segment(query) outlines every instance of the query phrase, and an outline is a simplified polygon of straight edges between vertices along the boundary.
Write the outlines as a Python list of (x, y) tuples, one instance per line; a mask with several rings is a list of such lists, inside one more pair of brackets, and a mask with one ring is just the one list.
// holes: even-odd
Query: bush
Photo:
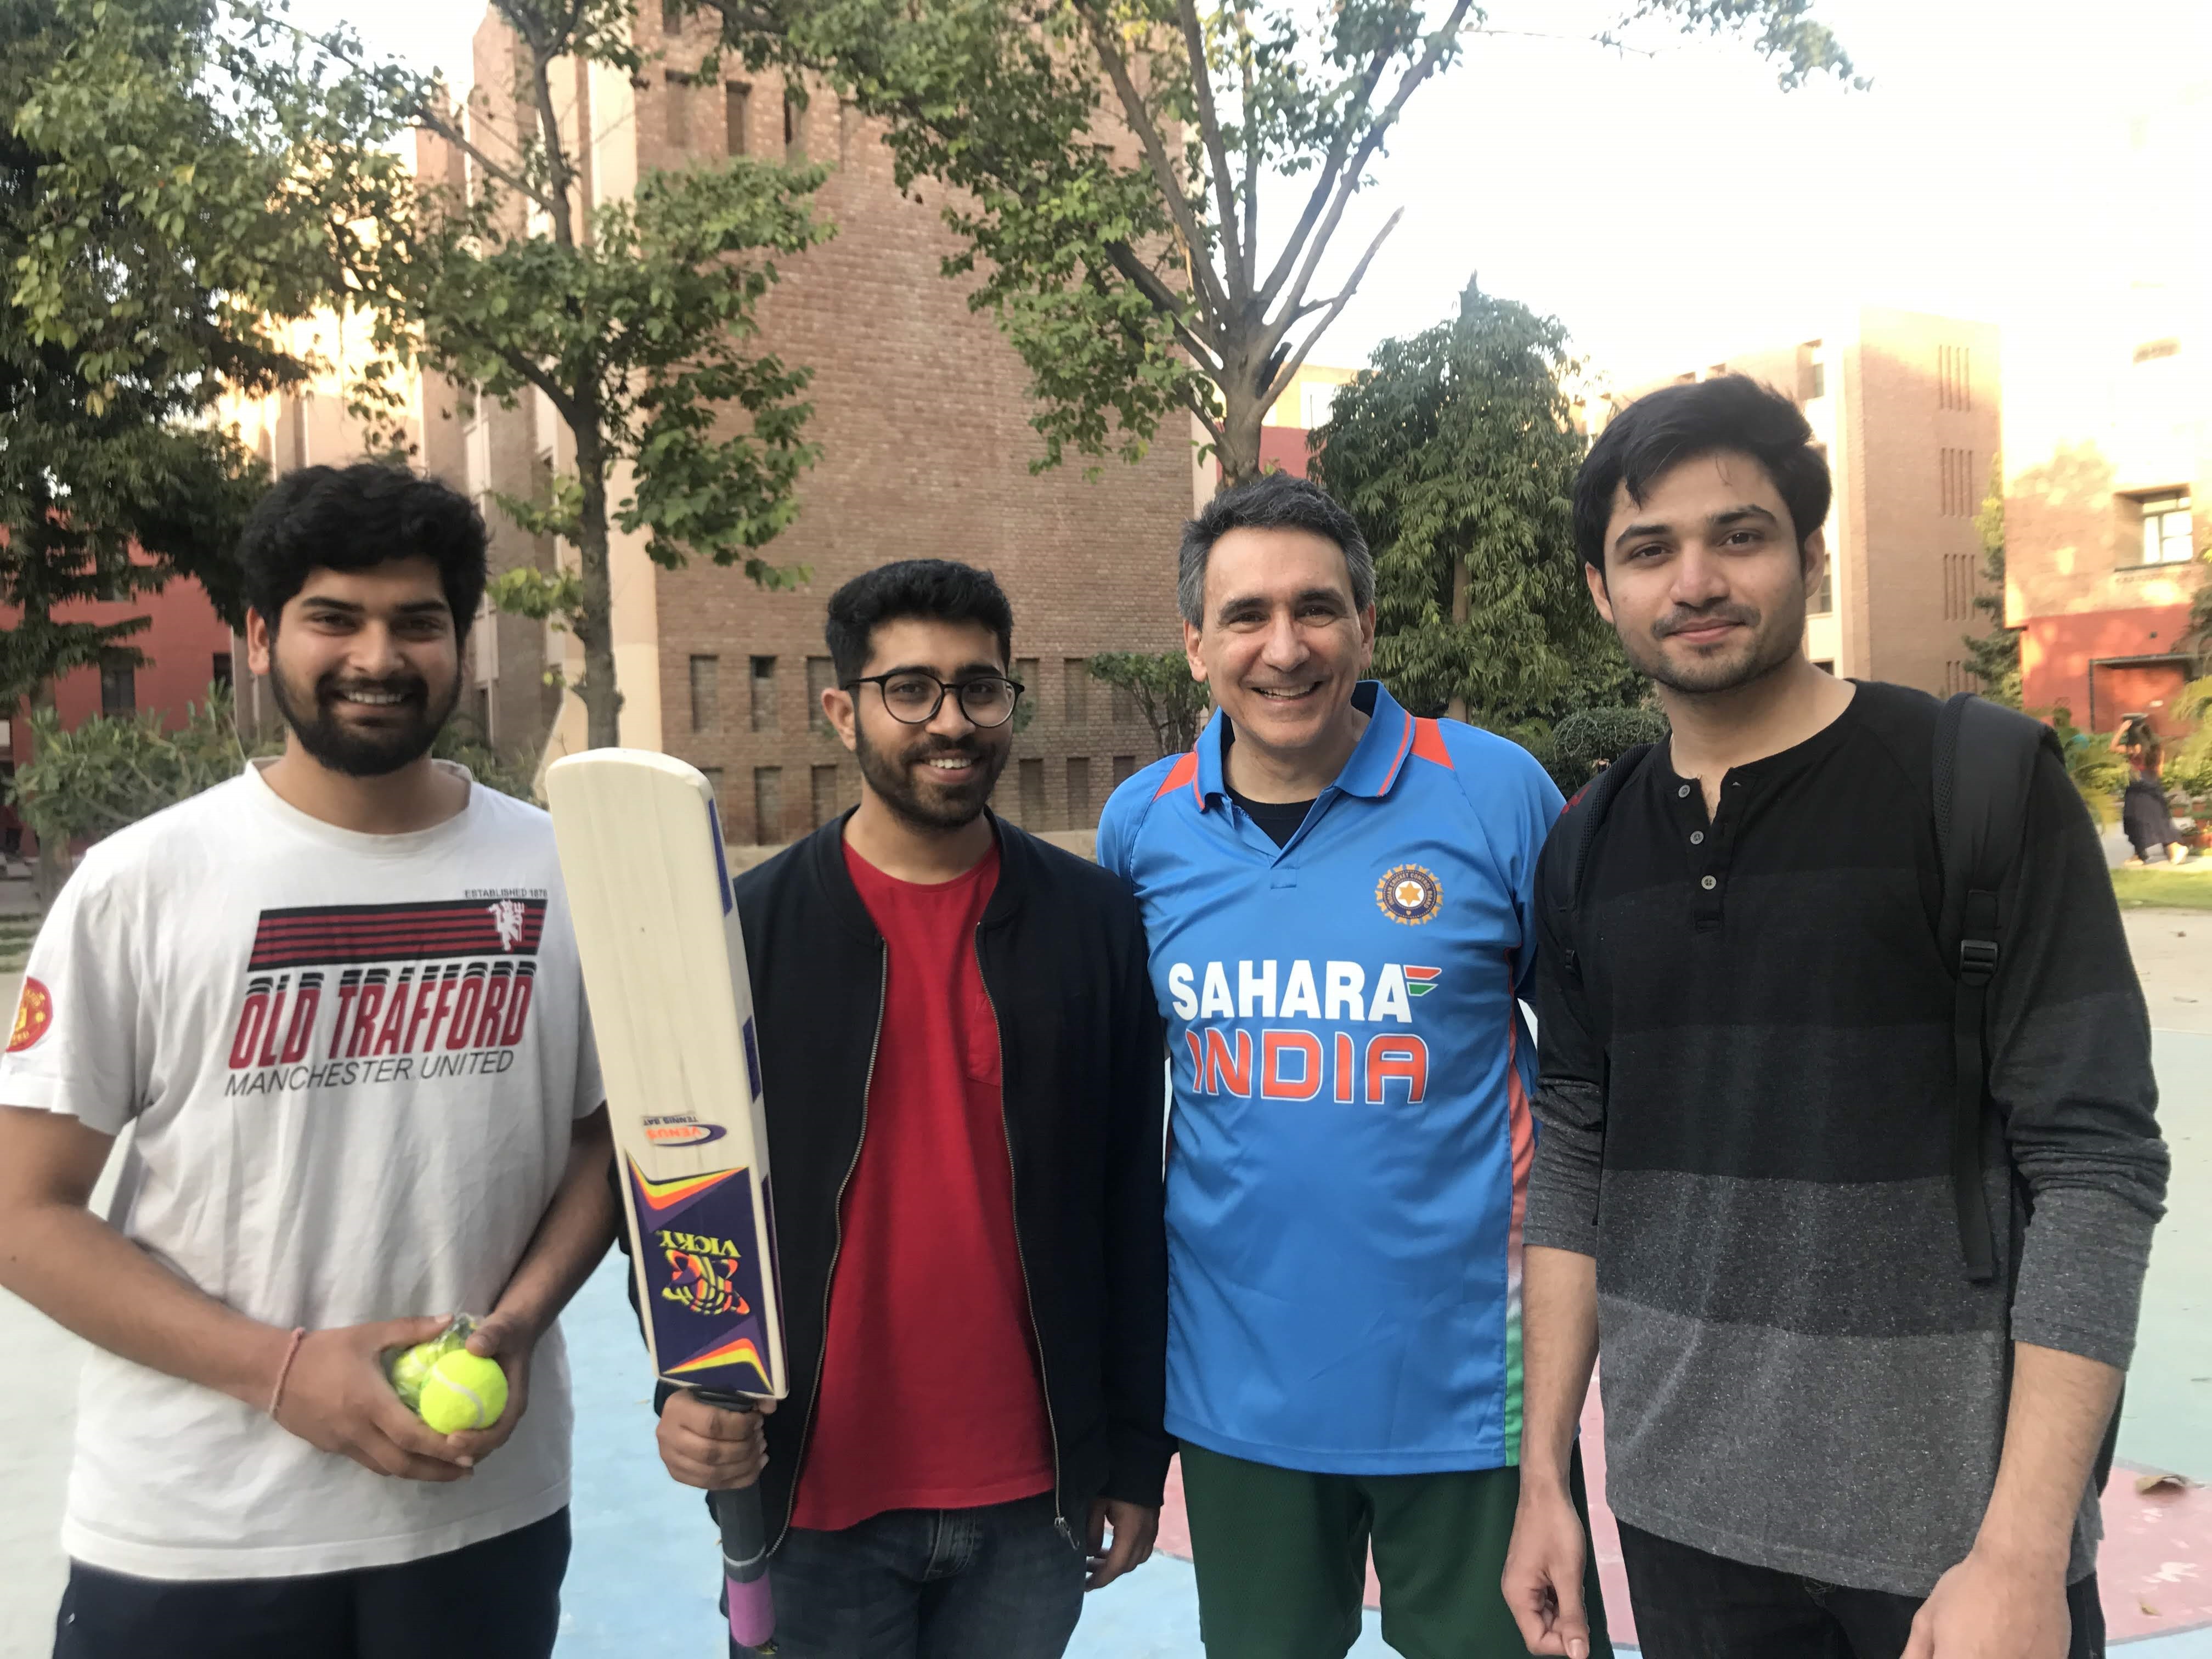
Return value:
[(1551, 728), (1552, 754), (1547, 766), (1563, 793), (1571, 798), (1588, 784), (1603, 763), (1608, 764), (1633, 745), (1666, 740), (1671, 730), (1663, 714), (1651, 707), (1577, 708), (1565, 714)]
[(2069, 708), (2061, 706), (2051, 711), (2051, 724), (2058, 739), (2070, 778), (2100, 830), (2109, 827), (2118, 816), (2118, 798), (2129, 778), (2129, 764), (2112, 746), (2112, 735), (2088, 732), (2073, 725)]

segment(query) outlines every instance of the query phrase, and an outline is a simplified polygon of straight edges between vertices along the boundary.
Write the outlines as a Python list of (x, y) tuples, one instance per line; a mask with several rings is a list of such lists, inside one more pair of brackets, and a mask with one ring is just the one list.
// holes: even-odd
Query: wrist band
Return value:
[(305, 1328), (295, 1328), (291, 1332), (287, 1348), (278, 1370), (267, 1408), (267, 1413), (272, 1419), (276, 1419), (284, 1385), (306, 1333)]

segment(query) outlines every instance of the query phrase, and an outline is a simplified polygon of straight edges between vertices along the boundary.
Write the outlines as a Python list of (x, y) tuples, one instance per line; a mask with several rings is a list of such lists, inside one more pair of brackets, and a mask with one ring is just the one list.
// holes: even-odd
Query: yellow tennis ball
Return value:
[(447, 1434), (486, 1427), (499, 1419), (507, 1404), (508, 1390), (504, 1373), (495, 1361), (461, 1349), (444, 1355), (436, 1361), (422, 1386), (418, 1412), (424, 1422), (435, 1431)]
[(419, 1411), (422, 1389), (437, 1359), (450, 1349), (442, 1337), (399, 1352), (392, 1360), (389, 1376), (394, 1389), (410, 1410)]

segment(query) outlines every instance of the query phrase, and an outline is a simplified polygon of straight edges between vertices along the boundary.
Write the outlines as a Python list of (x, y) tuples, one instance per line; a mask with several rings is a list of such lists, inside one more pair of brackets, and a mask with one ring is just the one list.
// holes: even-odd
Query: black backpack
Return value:
[[(1976, 1283), (1988, 1282), (1995, 1273), (1994, 1244), (1984, 1183), (1988, 1097), (1985, 993), (2001, 960), (2005, 928), (2001, 895), (2021, 849), (2029, 787), (2039, 750), (2060, 755), (2055, 734), (2038, 720), (1963, 692), (1948, 699), (1939, 711), (1933, 758), (1934, 819), (1943, 874), (1940, 942), (1954, 978), (1954, 1076), (1951, 1171), (1966, 1273)], [(1571, 838), (1558, 937), (1576, 941), (1579, 896), (1595, 838), (1613, 798), (1655, 746), (1643, 744), (1626, 750), (1571, 801), (1558, 833)], [(1576, 948), (1568, 949), (1566, 967), (1579, 975)]]
[[(2055, 732), (2036, 720), (1966, 692), (1951, 696), (1939, 710), (1932, 759), (1933, 812), (1942, 873), (1940, 943), (1954, 976), (1954, 1085), (1951, 1130), (1951, 1176), (1962, 1257), (1968, 1279), (1980, 1285), (1995, 1277), (1994, 1241), (1983, 1179), (1989, 1152), (2005, 1156), (1990, 1134), (1986, 993), (2001, 962), (2007, 921), (2002, 902), (2007, 877), (2021, 854), (2031, 780), (2040, 750), (2063, 761)], [(1566, 887), (1554, 917), (1557, 938), (1578, 942), (1577, 910), (1595, 836), (1615, 794), (1656, 745), (1630, 748), (1571, 801), (1557, 833), (1570, 837)], [(2114, 1461), (2122, 1407), (2116, 1402), (2094, 1467), (2094, 1491), (2103, 1492)], [(1568, 972), (1581, 975), (1577, 943), (1565, 951)]]

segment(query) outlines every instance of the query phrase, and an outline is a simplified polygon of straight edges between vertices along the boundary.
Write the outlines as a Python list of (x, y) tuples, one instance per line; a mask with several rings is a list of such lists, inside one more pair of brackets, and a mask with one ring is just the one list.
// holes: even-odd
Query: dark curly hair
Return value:
[(339, 468), (319, 465), (295, 470), (281, 477), (250, 515), (237, 549), (247, 601), (275, 632), (283, 607), (301, 592), (314, 568), (355, 572), (405, 557), (426, 557), (437, 566), (458, 638), (466, 638), (487, 582), (488, 529), (474, 502), (441, 482), (400, 467), (366, 462)]
[(825, 638), (840, 684), (858, 677), (867, 663), (872, 631), (885, 623), (909, 617), (982, 624), (994, 634), (1003, 661), (1010, 665), (1012, 615), (1010, 602), (991, 572), (949, 560), (918, 559), (885, 564), (848, 580), (832, 595), (826, 608)]

